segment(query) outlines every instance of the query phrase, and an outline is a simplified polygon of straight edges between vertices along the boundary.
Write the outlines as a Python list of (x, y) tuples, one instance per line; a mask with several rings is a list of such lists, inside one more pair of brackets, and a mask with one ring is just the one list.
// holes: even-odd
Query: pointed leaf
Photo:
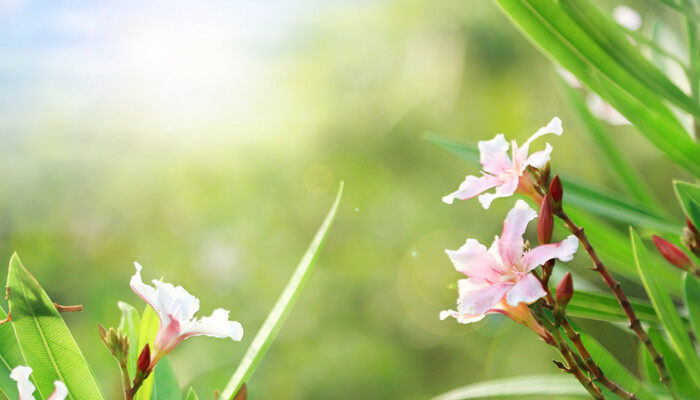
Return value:
[(151, 400), (172, 400), (181, 398), (181, 394), (179, 390), (178, 383), (171, 363), (168, 357), (165, 357), (159, 361), (153, 373), (154, 374), (153, 389)]
[(696, 385), (700, 384), (700, 362), (681, 318), (668, 292), (658, 280), (656, 274), (659, 269), (658, 265), (652, 261), (643, 242), (634, 229), (630, 226), (630, 238), (635, 257), (635, 262), (647, 293), (657, 314), (663, 323), (673, 348), (687, 369)]
[(691, 321), (696, 337), (700, 334), (700, 280), (697, 279), (689, 274), (686, 274), (684, 278), (685, 299)]
[[(5, 400), (17, 399), (19, 395), (16, 382), (9, 377), (12, 370), (17, 366), (26, 364), (20, 350), (19, 344), (16, 337), (13, 325), (10, 321), (0, 325), (0, 399)], [(8, 316), (0, 305), (0, 320), (5, 320)]]
[(330, 227), (334, 219), (343, 192), (343, 183), (341, 182), (336, 198), (330, 210), (287, 285), (270, 313), (257, 333), (238, 367), (222, 393), (222, 399), (232, 399), (249, 379), (266, 353), (284, 323), (310, 274), (314, 263), (327, 236)]
[(433, 398), (432, 400), (460, 400), (489, 398), (499, 396), (510, 398), (516, 397), (535, 396), (539, 398), (568, 396), (576, 398), (590, 398), (585, 389), (572, 377), (564, 375), (536, 375), (534, 376), (525, 376), (487, 381), (461, 387)]
[(33, 376), (37, 384), (37, 390), (45, 399), (54, 391), (54, 381), (61, 380), (68, 386), (68, 400), (95, 400), (103, 398), (96, 381), (85, 359), (63, 320), (50, 299), (35, 279), (24, 267), (15, 253), (10, 262), (8, 281), (9, 306), (20, 347), (29, 367), (35, 369)]
[(681, 203), (686, 214), (696, 227), (700, 227), (700, 186), (680, 181), (674, 182), (677, 195)]
[(190, 388), (187, 395), (185, 400), (199, 400), (197, 395), (194, 389), (192, 388)]
[[(573, 297), (567, 306), (567, 313), (576, 317), (615, 322), (623, 322), (627, 321), (627, 317), (621, 309), (617, 299), (612, 295), (605, 293), (589, 292), (581, 290), (576, 290)], [(659, 324), (660, 322), (653, 308), (649, 303), (642, 300), (630, 299), (630, 302), (636, 314), (642, 321), (653, 324)]]
[[(158, 316), (148, 304), (142, 314), (140, 327), (138, 347), (138, 352), (140, 353), (147, 343), (148, 344), (152, 350), (159, 327), (159, 320)], [(152, 373), (143, 383), (135, 395), (134, 400), (151, 400), (153, 391), (154, 379), (155, 374)]]
[[(700, 398), (700, 392), (689, 375), (680, 359), (673, 350), (660, 330), (652, 328), (648, 330), (649, 337), (654, 345), (664, 358), (664, 362), (671, 377), (672, 384), (678, 389), (680, 393), (695, 399)], [(658, 372), (655, 376), (655, 382), (659, 382)], [(652, 363), (650, 357), (648, 362)]]

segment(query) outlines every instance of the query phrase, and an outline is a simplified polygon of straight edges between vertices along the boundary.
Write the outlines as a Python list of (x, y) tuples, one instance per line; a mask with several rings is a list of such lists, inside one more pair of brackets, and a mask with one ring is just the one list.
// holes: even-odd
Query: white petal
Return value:
[(480, 162), (484, 171), (494, 175), (498, 175), (512, 167), (512, 162), (508, 156), (509, 145), (503, 134), (497, 134), (493, 139), (486, 141), (479, 141), (478, 145), (480, 152)]
[(236, 321), (229, 321), (229, 311), (222, 309), (216, 309), (211, 316), (202, 318), (198, 320), (194, 320), (187, 326), (183, 327), (180, 334), (186, 338), (193, 336), (203, 335), (221, 338), (229, 337), (235, 341), (241, 341), (243, 334), (243, 329), (240, 323)]
[(480, 315), (468, 314), (462, 314), (456, 311), (452, 310), (446, 310), (440, 312), (440, 320), (444, 320), (449, 317), (453, 317), (460, 323), (465, 324), (470, 323), (477, 322), (485, 318), (485, 314)]
[(507, 303), (512, 306), (516, 307), (521, 303), (531, 304), (540, 298), (546, 295), (541, 283), (533, 274), (528, 274), (520, 280), (517, 284), (510, 289), (507, 295)]
[(470, 176), (466, 177), (464, 181), (460, 185), (458, 190), (450, 194), (443, 197), (442, 201), (448, 204), (453, 204), (454, 199), (465, 200), (473, 197), (489, 189), (502, 183), (500, 179), (494, 176), (489, 175), (485, 175), (481, 177)]
[(132, 276), (130, 281), (130, 285), (133, 291), (140, 297), (155, 309), (156, 305), (156, 289), (144, 283), (142, 279), (141, 274), (142, 266), (137, 262), (133, 262), (136, 269), (136, 273)]
[(486, 247), (474, 239), (469, 239), (457, 250), (445, 250), (456, 270), (470, 277), (493, 280), (497, 279), (499, 275), (497, 272), (500, 268), (493, 256), (489, 254)]
[(642, 27), (642, 19), (639, 13), (635, 10), (629, 7), (624, 5), (620, 5), (613, 10), (612, 14), (613, 18), (617, 23), (626, 28), (630, 30), (635, 31)]
[(546, 143), (545, 150), (539, 151), (532, 154), (526, 159), (526, 164), (531, 166), (535, 168), (542, 168), (550, 159), (550, 155), (553, 150), (552, 146), (548, 143)]
[(570, 235), (564, 240), (558, 243), (541, 245), (530, 250), (524, 255), (522, 263), (525, 271), (530, 271), (549, 260), (557, 258), (555, 259), (565, 262), (572, 260), (579, 247), (579, 241), (574, 235)]
[(46, 400), (65, 400), (68, 394), (68, 391), (66, 386), (63, 382), (59, 381), (55, 381), (54, 386), (55, 384), (55, 389), (54, 393)]
[(158, 306), (170, 316), (181, 322), (191, 320), (199, 309), (199, 300), (185, 289), (181, 286), (175, 286), (169, 283), (163, 282), (159, 280), (154, 280), (153, 283), (156, 288), (157, 300)]
[(32, 368), (25, 366), (17, 366), (12, 370), (10, 374), (10, 378), (16, 381), (18, 389), (19, 395), (20, 400), (35, 400), (33, 393), (35, 390), (35, 386), (30, 382), (29, 378), (33, 371)]
[(494, 199), (499, 198), (512, 196), (517, 189), (519, 181), (519, 177), (514, 177), (499, 186), (496, 187), (495, 193), (484, 193), (478, 197), (478, 199), (484, 209), (488, 209)]

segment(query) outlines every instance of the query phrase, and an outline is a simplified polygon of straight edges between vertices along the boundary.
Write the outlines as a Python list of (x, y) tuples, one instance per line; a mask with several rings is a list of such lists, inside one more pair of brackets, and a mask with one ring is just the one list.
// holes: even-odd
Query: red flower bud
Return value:
[(563, 196), (563, 190), (561, 182), (559, 176), (555, 175), (550, 183), (549, 192), (552, 199), (555, 204), (560, 204), (562, 200)]
[(673, 265), (684, 270), (690, 267), (692, 263), (688, 255), (677, 246), (658, 236), (653, 235), (653, 241), (658, 250), (667, 261)]
[(537, 231), (539, 242), (541, 244), (545, 244), (550, 243), (552, 235), (553, 229), (553, 219), (550, 202), (548, 197), (544, 195), (540, 206), (540, 210), (538, 218)]
[(144, 347), (139, 356), (137, 362), (137, 368), (139, 372), (143, 373), (147, 371), (151, 361), (150, 348), (148, 342)]
[(557, 286), (556, 291), (556, 299), (559, 307), (565, 307), (569, 302), (573, 296), (574, 290), (573, 286), (573, 282), (571, 274), (567, 272)]

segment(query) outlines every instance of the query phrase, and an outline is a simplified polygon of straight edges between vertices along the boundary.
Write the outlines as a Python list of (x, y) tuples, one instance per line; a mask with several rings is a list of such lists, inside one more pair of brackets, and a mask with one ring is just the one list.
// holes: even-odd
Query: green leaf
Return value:
[[(567, 313), (576, 317), (615, 322), (623, 322), (627, 321), (627, 317), (622, 310), (616, 298), (612, 295), (605, 293), (588, 292), (577, 289), (567, 307)], [(653, 308), (649, 303), (642, 300), (630, 299), (630, 302), (636, 314), (642, 321), (653, 324), (659, 324), (660, 322)]]
[(618, 24), (607, 14), (603, 13), (589, 0), (559, 0), (559, 3), (569, 16), (612, 58), (621, 66), (654, 92), (670, 101), (682, 109), (692, 114), (700, 115), (700, 109), (698, 103), (681, 90), (631, 43), (622, 27)]
[[(17, 366), (26, 364), (20, 350), (13, 325), (10, 321), (0, 325), (0, 399), (5, 400), (17, 399), (19, 395), (16, 382), (9, 377), (13, 368)], [(4, 320), (8, 317), (5, 311), (0, 305), (0, 320)]]
[(635, 394), (641, 400), (649, 399), (652, 400), (658, 398), (644, 387), (642, 383), (610, 353), (592, 337), (584, 333), (581, 333), (581, 339), (588, 351), (606, 376), (621, 386), (625, 390)]
[(700, 334), (700, 281), (691, 275), (687, 273), (684, 278), (684, 292), (686, 305), (688, 309), (689, 314), (696, 337)]
[(700, 227), (700, 186), (695, 185), (688, 183), (679, 181), (675, 181), (674, 184), (678, 198), (686, 214), (696, 227)]
[(343, 192), (343, 183), (341, 182), (335, 201), (284, 290), (248, 348), (241, 362), (226, 386), (222, 393), (222, 399), (232, 399), (244, 384), (248, 381), (269, 348), (284, 323), (309, 276), (315, 261), (326, 238), (330, 227), (334, 219)]
[(192, 388), (190, 388), (186, 397), (186, 400), (199, 400), (197, 395), (194, 389)]
[(119, 301), (118, 306), (122, 313), (120, 324), (120, 328), (125, 332), (129, 340), (128, 360), (127, 367), (130, 377), (134, 377), (136, 372), (136, 367), (137, 361), (141, 348), (138, 347), (139, 341), (140, 317), (138, 311), (132, 306), (124, 302)]
[[(655, 347), (663, 356), (666, 367), (670, 375), (672, 384), (678, 389), (680, 393), (695, 399), (700, 398), (700, 392), (689, 375), (680, 359), (671, 348), (661, 331), (657, 329), (652, 328), (647, 331)], [(654, 375), (650, 375), (655, 377), (656, 382), (659, 382), (658, 372)], [(651, 363), (650, 356), (649, 363)]]
[(585, 389), (572, 377), (564, 375), (535, 375), (501, 379), (482, 382), (458, 388), (433, 398), (432, 400), (459, 400), (489, 398), (499, 396), (507, 396), (508, 398), (524, 396), (551, 397), (571, 396), (577, 398), (591, 398)]
[[(138, 353), (148, 344), (153, 351), (155, 339), (159, 328), (159, 320), (158, 316), (152, 308), (147, 305), (142, 315), (141, 320), (138, 345)], [(155, 374), (152, 373), (143, 383), (135, 395), (134, 400), (151, 400), (153, 391), (154, 381)]]
[(651, 259), (643, 242), (634, 229), (630, 226), (630, 238), (635, 257), (635, 262), (647, 293), (657, 314), (662, 321), (674, 349), (693, 379), (696, 385), (700, 384), (700, 362), (681, 318), (668, 292), (658, 280), (656, 274), (660, 268)]
[(10, 312), (13, 318), (13, 323), (22, 352), (29, 366), (35, 371), (33, 375), (38, 391), (44, 399), (54, 392), (54, 381), (62, 380), (68, 388), (68, 400), (95, 400), (104, 398), (85, 359), (63, 320), (48, 296), (30, 273), (25, 269), (16, 253), (11, 258), (7, 285), (8, 289)]
[(619, 150), (610, 138), (610, 134), (603, 125), (590, 111), (580, 90), (575, 89), (563, 83), (566, 94), (584, 125), (584, 130), (589, 136), (604, 157), (608, 165), (608, 169), (616, 177), (618, 182), (625, 186), (628, 191), (641, 203), (651, 204), (659, 208), (658, 200), (655, 197), (647, 184), (642, 178), (639, 172)]
[(154, 377), (153, 391), (152, 392), (151, 400), (172, 400), (181, 398), (181, 394), (179, 390), (178, 383), (171, 363), (168, 357), (165, 357), (159, 361), (153, 373)]
[[(619, 194), (613, 193), (608, 190), (585, 183), (574, 178), (560, 174), (565, 191), (565, 200), (569, 203), (599, 215), (628, 224), (662, 231), (668, 233), (679, 234), (681, 222), (671, 220), (661, 212), (642, 203)], [(479, 167), (478, 148), (473, 144), (460, 142), (430, 134), (426, 136), (426, 140), (446, 150), (463, 158)]]

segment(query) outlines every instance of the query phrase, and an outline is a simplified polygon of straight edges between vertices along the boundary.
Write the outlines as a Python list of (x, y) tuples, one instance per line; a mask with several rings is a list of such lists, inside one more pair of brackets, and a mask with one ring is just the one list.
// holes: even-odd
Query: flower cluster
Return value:
[[(441, 320), (453, 316), (459, 323), (469, 323), (479, 321), (492, 312), (503, 314), (517, 322), (529, 327), (542, 336), (546, 337), (544, 330), (537, 322), (527, 306), (546, 295), (541, 282), (531, 271), (551, 260), (570, 261), (578, 250), (579, 240), (573, 235), (558, 243), (549, 244), (549, 238), (545, 239), (546, 244), (527, 250), (523, 236), (529, 223), (539, 215), (524, 200), (518, 200), (505, 219), (501, 235), (497, 236), (489, 248), (474, 239), (467, 239), (466, 243), (457, 250), (445, 250), (457, 271), (468, 277), (458, 282), (459, 294), (456, 310), (448, 310), (440, 313)], [(508, 144), (501, 133), (489, 141), (479, 142), (480, 158), (484, 173), (480, 179), (469, 175), (458, 191), (444, 197), (444, 202), (451, 203), (454, 198), (463, 199), (471, 198), (498, 184), (495, 194), (483, 194), (478, 198), (486, 209), (494, 198), (510, 196), (519, 188), (533, 186), (531, 178), (524, 173), (527, 167), (542, 168), (549, 160), (552, 148), (548, 143), (544, 150), (528, 155), (529, 144), (535, 139), (547, 133), (562, 134), (561, 120), (555, 117), (548, 125), (540, 129), (521, 147), (512, 142), (512, 159), (507, 156)]]

